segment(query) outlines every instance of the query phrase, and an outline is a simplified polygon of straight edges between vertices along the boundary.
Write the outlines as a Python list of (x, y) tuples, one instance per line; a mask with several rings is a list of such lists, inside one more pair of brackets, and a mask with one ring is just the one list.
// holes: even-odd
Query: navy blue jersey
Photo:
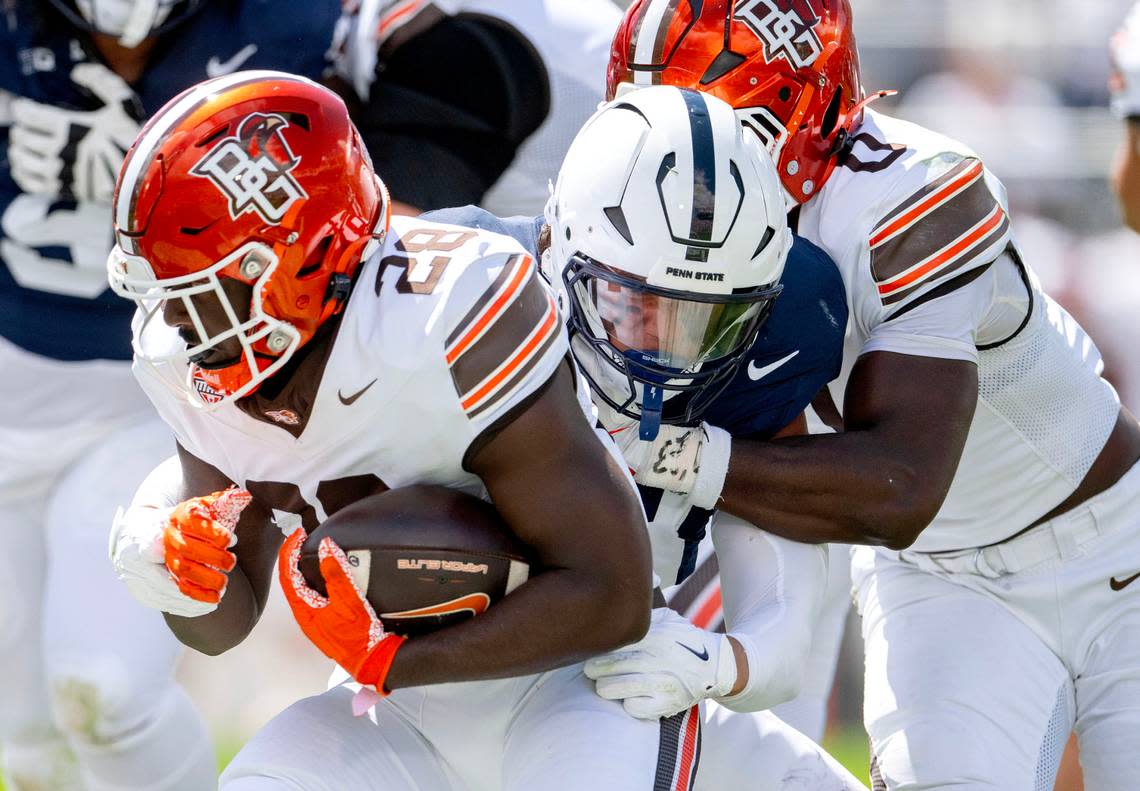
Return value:
[(772, 311), (733, 379), (703, 414), (703, 419), (735, 436), (763, 439), (769, 438), (800, 415), (823, 386), (839, 375), (842, 358), (843, 343), (848, 315), (844, 285), (837, 267), (824, 251), (807, 240), (796, 236), (781, 281), (785, 288), (773, 305)]
[[(104, 264), (112, 243), (110, 207), (23, 194), (11, 177), (7, 156), (8, 126), (0, 126), (0, 336), (36, 354), (63, 360), (131, 359), (129, 320), (135, 306), (107, 290)], [(164, 35), (156, 45), (144, 73), (134, 88), (138, 101), (132, 111), (141, 118), (150, 116), (176, 94), (209, 77), (251, 68), (284, 70), (316, 79), (322, 77), (340, 8), (340, 0), (309, 0), (285, 5), (269, 0), (212, 0), (193, 16)], [(84, 33), (73, 28), (45, 2), (26, 0), (10, 4), (0, 25), (0, 91), (72, 110), (96, 110), (88, 96), (69, 77), (75, 64), (98, 59)]]

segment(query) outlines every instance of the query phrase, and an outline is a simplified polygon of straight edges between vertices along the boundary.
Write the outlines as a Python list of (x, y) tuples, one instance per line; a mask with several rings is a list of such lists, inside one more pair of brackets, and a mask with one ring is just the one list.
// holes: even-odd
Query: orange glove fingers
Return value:
[(236, 562), (236, 557), (233, 553), (193, 536), (188, 535), (174, 527), (167, 527), (164, 533), (164, 542), (165, 558), (168, 565), (173, 558), (179, 557), (188, 559), (227, 572), (233, 569)]
[(201, 587), (189, 581), (176, 577), (175, 580), (180, 591), (187, 596), (198, 601), (206, 603), (215, 604), (219, 603), (222, 595), (221, 591)]
[(225, 589), (228, 579), (225, 574), (215, 569), (188, 559), (176, 556), (168, 559), (166, 564), (167, 568), (178, 581), (186, 581), (205, 589), (219, 592)]
[(195, 513), (188, 518), (176, 523), (179, 530), (184, 534), (223, 551), (232, 544), (232, 531), (228, 529), (208, 513), (199, 515)]

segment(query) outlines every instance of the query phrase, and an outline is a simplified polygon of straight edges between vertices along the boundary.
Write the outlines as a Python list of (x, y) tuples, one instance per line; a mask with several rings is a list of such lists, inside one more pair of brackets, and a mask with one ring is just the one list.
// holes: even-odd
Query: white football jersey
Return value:
[(855, 133), (852, 154), (837, 168), (815, 198), (802, 206), (798, 232), (830, 253), (845, 280), (850, 311), (842, 374), (829, 386), (835, 403), (840, 405), (854, 361), (864, 352), (883, 351), (977, 362), (979, 369), (978, 403), (963, 454), (948, 495), (936, 517), (912, 548), (918, 551), (942, 551), (997, 543), (1025, 528), (1073, 492), (1108, 439), (1120, 407), (1115, 391), (1099, 376), (1103, 365), (1094, 343), (1064, 310), (1043, 293), (1032, 271), (1022, 263), (1011, 233), (1004, 187), (966, 146), (922, 128), (869, 110)]
[(362, 0), (356, 13), (345, 17), (341, 34), (343, 52), (337, 56), (337, 70), (351, 82), (361, 96), (367, 96), (376, 65), (378, 48), (386, 37), (399, 35), (402, 28), (421, 28), (444, 14), (466, 14), (489, 17), (516, 29), (529, 41), (545, 65), (550, 95), (550, 112), (539, 128), (522, 143), (510, 165), (484, 195), (480, 205), (499, 217), (541, 214), (565, 154), (577, 132), (604, 99), (605, 77), (611, 42), (621, 18), (621, 11), (609, 0), (440, 0), (400, 3), (389, 0)]
[[(418, 483), (440, 484), (484, 496), (480, 480), (464, 468), (465, 456), (479, 446), (479, 437), (503, 417), (535, 395), (569, 353), (566, 337), (552, 294), (530, 256), (510, 237), (407, 217), (395, 217), (383, 247), (363, 263), (343, 315), (322, 327), (327, 343), (312, 342), (298, 351), (285, 383), (269, 379), (253, 395), (206, 413), (175, 389), (186, 374), (184, 363), (160, 369), (135, 363), (136, 376), (181, 445), (274, 508), (279, 527), (288, 532), (301, 523), (310, 530), (341, 507), (373, 492)], [(172, 329), (169, 342), (176, 348), (182, 343)]]

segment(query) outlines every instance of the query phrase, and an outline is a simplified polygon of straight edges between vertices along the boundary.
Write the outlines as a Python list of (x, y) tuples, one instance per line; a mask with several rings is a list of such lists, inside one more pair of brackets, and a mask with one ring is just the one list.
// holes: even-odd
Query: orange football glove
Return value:
[(235, 528), (242, 512), (252, 499), (248, 490), (232, 487), (223, 491), (183, 501), (172, 510), (163, 533), (164, 563), (183, 594), (197, 601), (214, 604), (219, 602), (228, 582), (227, 572), (231, 571), (236, 563), (236, 556), (228, 549), (236, 543)]
[(307, 637), (327, 656), (351, 674), (359, 683), (372, 686), (381, 695), (389, 694), (384, 684), (396, 653), (405, 640), (402, 636), (385, 633), (380, 619), (350, 576), (348, 559), (342, 549), (329, 537), (322, 539), (319, 548), (319, 568), (326, 585), (327, 598), (308, 586), (299, 568), (300, 549), (307, 536), (303, 528), (299, 528), (284, 541), (279, 553), (278, 571), (280, 584), (297, 622)]

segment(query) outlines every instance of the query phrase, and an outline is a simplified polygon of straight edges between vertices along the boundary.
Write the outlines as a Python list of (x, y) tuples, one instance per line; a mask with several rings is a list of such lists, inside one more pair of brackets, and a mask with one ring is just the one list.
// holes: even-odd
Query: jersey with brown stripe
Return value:
[(1009, 244), (1009, 224), (1003, 188), (969, 147), (922, 127), (867, 110), (843, 167), (837, 168), (816, 198), (801, 206), (800, 233), (826, 250), (838, 264), (848, 284), (852, 312), (868, 331), (902, 308), (947, 283), (968, 284), (973, 279), (960, 276), (993, 261)]
[[(523, 405), (549, 381), (569, 350), (564, 331), (554, 317), (553, 298), (535, 275), (533, 262), (515, 239), (483, 230), (431, 222), (422, 218), (394, 217), (382, 248), (364, 262), (344, 312), (298, 361), (295, 388), (268, 389), (250, 401), (263, 409), (259, 415), (230, 404), (208, 416), (181, 398), (171, 386), (185, 376), (173, 367), (140, 376), (141, 383), (182, 444), (191, 453), (215, 466), (233, 480), (260, 492), (277, 511), (278, 524), (287, 530), (298, 523), (312, 529), (348, 500), (385, 488), (428, 482), (480, 493), (481, 482), (464, 467), (465, 456), (498, 421)], [(171, 332), (171, 348), (180, 348), (181, 340)]]

